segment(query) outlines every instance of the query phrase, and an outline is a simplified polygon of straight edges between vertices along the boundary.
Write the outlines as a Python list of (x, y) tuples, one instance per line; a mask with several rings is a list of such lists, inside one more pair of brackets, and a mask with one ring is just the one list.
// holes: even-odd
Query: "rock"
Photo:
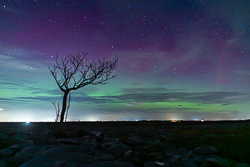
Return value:
[(42, 143), (41, 144), (47, 145), (56, 144), (56, 140), (54, 136), (53, 135), (52, 131), (50, 129), (47, 129), (43, 130), (43, 131), (40, 136), (41, 140), (42, 138)]
[(114, 138), (105, 136), (103, 140), (103, 142), (106, 142), (104, 143), (109, 142), (115, 141), (114, 140)]
[(210, 158), (206, 159), (205, 163), (202, 165), (200, 166), (203, 167), (215, 167), (213, 166), (220, 167), (230, 167), (230, 165), (227, 159), (223, 159), (218, 157), (213, 157), (215, 158)]
[(0, 150), (0, 157), (3, 156), (8, 157), (6, 156), (11, 156), (15, 154), (15, 151), (9, 148), (4, 149)]
[(90, 131), (89, 133), (94, 136), (98, 136), (102, 134), (101, 132), (94, 130)]
[(160, 162), (156, 161), (155, 164), (157, 166), (164, 166), (167, 165), (163, 162)]
[(220, 156), (214, 155), (194, 155), (192, 159), (193, 159), (193, 162), (197, 164), (199, 166), (200, 166), (205, 163), (206, 159), (211, 158), (222, 158)]
[(3, 130), (2, 132), (9, 136), (14, 135), (16, 133), (14, 129), (12, 128), (8, 128), (10, 129)]
[(78, 146), (80, 150), (80, 152), (89, 152), (93, 150), (97, 147), (97, 144), (96, 143), (92, 141), (93, 142), (85, 142), (83, 143), (79, 146)]
[(7, 162), (8, 166), (9, 167), (15, 167), (19, 166), (22, 162), (18, 159), (13, 157), (6, 157), (3, 159)]
[(100, 164), (101, 163), (101, 159), (99, 157), (90, 155), (88, 154), (82, 153), (78, 153), (77, 156), (75, 156), (70, 160), (80, 164), (84, 164), (86, 166), (96, 166)]
[(116, 154), (114, 155), (120, 157), (124, 155), (124, 153), (130, 149), (130, 147), (124, 144), (115, 144), (111, 145), (109, 148), (108, 147), (106, 151), (112, 154)]
[(111, 146), (112, 145), (117, 144), (117, 141), (107, 141), (109, 142), (102, 143), (100, 146), (100, 148), (105, 150)]
[(194, 150), (196, 154), (203, 155), (215, 154), (218, 153), (218, 149), (214, 146), (205, 146), (203, 147), (196, 147)]
[(25, 143), (20, 143), (10, 146), (11, 149), (17, 151), (21, 151), (22, 148), (27, 147), (33, 146), (35, 144), (32, 142), (27, 142)]
[(166, 140), (166, 139), (165, 135), (159, 135), (158, 139), (160, 140), (158, 141), (162, 141)]
[(133, 150), (127, 150), (129, 151), (125, 152), (124, 157), (127, 158), (132, 156), (133, 154)]
[(151, 161), (145, 161), (144, 163), (144, 167), (155, 167), (156, 163), (155, 165), (155, 162)]
[(176, 154), (178, 155), (175, 155), (168, 160), (167, 162), (168, 164), (176, 166), (184, 164), (183, 163), (183, 156), (180, 154)]
[(81, 166), (77, 164), (83, 164), (87, 166), (95, 166), (99, 164), (100, 162), (100, 158), (90, 155), (84, 153), (76, 152), (79, 150), (78, 146), (59, 146), (47, 150), (31, 159), (20, 166), (21, 167), (25, 167), (34, 166), (38, 167), (49, 166), (53, 167), (56, 166), (65, 166), (66, 164), (74, 162), (75, 163), (72, 163), (77, 165), (75, 166)]
[(0, 167), (7, 167), (8, 165), (6, 161), (2, 160), (0, 160)]
[(24, 143), (28, 142), (27, 141), (25, 136), (21, 134), (16, 134), (12, 136), (11, 136), (10, 140), (11, 144)]
[(96, 141), (100, 143), (101, 142), (102, 142), (105, 137), (106, 136), (102, 133), (96, 137)]
[(16, 153), (14, 157), (19, 159), (23, 162), (25, 162), (34, 157), (40, 154), (45, 151), (45, 150), (49, 148), (49, 146), (32, 146), (30, 147), (24, 147), (22, 150), (22, 151)]
[(189, 150), (186, 155), (187, 158), (192, 158), (194, 155), (193, 151), (191, 150)]
[(131, 135), (133, 136), (132, 137), (128, 137), (126, 141), (125, 142), (126, 144), (131, 145), (142, 145), (146, 142), (140, 137)]
[(187, 149), (181, 147), (180, 146), (177, 150), (181, 152), (182, 154), (186, 154), (187, 153)]
[(134, 166), (127, 162), (123, 162), (109, 161), (105, 161), (101, 163), (98, 167), (134, 167)]
[(250, 167), (250, 165), (246, 163), (238, 163), (237, 162), (236, 167)]
[(8, 141), (10, 139), (9, 136), (2, 132), (0, 132), (0, 140), (3, 141)]
[(34, 145), (34, 141), (32, 140), (26, 140), (27, 147), (28, 146), (33, 146)]
[(11, 145), (9, 141), (0, 141), (0, 150), (3, 149), (10, 147), (10, 145)]
[(101, 160), (110, 161), (115, 160), (115, 158), (112, 154), (99, 151), (95, 151), (95, 155), (101, 159)]
[(151, 160), (156, 160), (158, 157), (158, 159), (164, 155), (162, 152), (152, 152), (148, 153), (148, 158), (153, 159)]
[(197, 164), (199, 166), (200, 166), (205, 163), (205, 162), (208, 157), (208, 156), (195, 155), (193, 158), (193, 162)]
[(198, 167), (196, 163), (189, 161), (187, 162), (185, 162), (183, 166), (184, 167)]
[(85, 130), (83, 129), (78, 129), (76, 132), (76, 137), (81, 137), (87, 134)]
[(81, 143), (81, 141), (73, 139), (57, 139), (58, 142), (59, 140), (59, 142), (71, 145), (80, 145)]
[(175, 154), (174, 150), (170, 151), (165, 151), (165, 156), (168, 158), (170, 158), (174, 156)]
[(80, 153), (72, 152), (65, 152), (63, 153), (58, 153), (50, 154), (52, 153), (47, 154), (43, 154), (36, 156), (28, 161), (20, 165), (19, 167), (29, 167), (33, 166), (40, 167), (60, 167), (67, 164), (72, 158), (77, 156)]
[(70, 152), (76, 152), (80, 153), (80, 149), (82, 149), (78, 146), (74, 145), (60, 145), (56, 146), (53, 146), (45, 150), (42, 154), (58, 154)]

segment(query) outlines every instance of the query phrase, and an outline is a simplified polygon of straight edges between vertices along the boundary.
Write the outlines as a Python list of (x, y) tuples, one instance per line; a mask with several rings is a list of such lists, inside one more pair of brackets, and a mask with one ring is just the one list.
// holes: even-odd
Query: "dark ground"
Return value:
[[(161, 135), (165, 135), (165, 140), (156, 145), (154, 149), (155, 152), (164, 152), (169, 142), (173, 144), (177, 148), (182, 147), (192, 151), (195, 147), (206, 146), (214, 146), (218, 148), (221, 157), (227, 158), (232, 166), (237, 162), (242, 162), (250, 164), (249, 154), (250, 146), (250, 121), (207, 121), (203, 122), (199, 121), (182, 121), (178, 122), (160, 121), (115, 122), (65, 122), (66, 134), (63, 138), (72, 138), (76, 137), (76, 132), (80, 129), (85, 131), (85, 135), (94, 134), (96, 132), (100, 132), (108, 137), (114, 138), (118, 138), (122, 141), (126, 141), (131, 134), (142, 138), (142, 140), (157, 138)], [(0, 131), (11, 129), (20, 133), (39, 133), (45, 129), (51, 129), (54, 134), (55, 132), (55, 127), (60, 123), (50, 122), (32, 122), (28, 123), (22, 122), (0, 122)]]
[[(112, 122), (68, 122), (64, 123), (66, 128), (66, 131), (74, 131), (78, 129), (92, 129), (90, 130), (96, 129), (94, 130), (102, 129), (106, 129), (122, 128), (120, 129), (127, 128), (143, 128), (164, 129), (171, 130), (175, 129), (176, 131), (178, 128), (178, 131), (188, 129), (198, 129), (203, 130), (201, 129), (220, 130), (233, 129), (241, 127), (250, 125), (250, 120), (245, 120), (247, 121), (207, 121), (203, 122), (199, 121), (182, 121), (178, 122), (162, 121), (130, 121), (122, 122), (124, 121)], [(1, 122), (0, 125), (0, 131), (6, 129), (12, 128), (16, 130), (38, 130), (42, 129), (47, 128), (54, 130), (55, 125), (60, 123), (50, 122), (32, 122), (28, 123), (24, 122)]]

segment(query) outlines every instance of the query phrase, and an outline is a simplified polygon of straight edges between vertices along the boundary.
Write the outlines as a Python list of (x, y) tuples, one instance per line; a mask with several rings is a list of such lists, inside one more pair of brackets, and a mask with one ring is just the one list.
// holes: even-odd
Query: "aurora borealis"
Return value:
[(76, 0), (72, 1), (60, 0), (2, 0), (0, 4), (0, 121), (55, 121), (55, 111), (52, 101), (62, 101), (61, 93), (49, 71), (48, 66), (53, 66), (55, 55), (65, 56), (69, 53), (88, 52), (88, 59), (93, 61), (104, 57), (108, 60), (117, 54), (119, 58), (118, 67), (113, 73), (119, 76), (110, 80), (108, 85), (87, 86), (76, 91), (72, 91), (72, 100), (67, 121), (85, 120), (89, 121), (102, 120), (180, 119), (184, 120), (201, 119), (250, 119), (250, 113), (250, 9), (249, 11), (250, 1), (242, 0), (139, 0), (92, 0), (86, 1)]

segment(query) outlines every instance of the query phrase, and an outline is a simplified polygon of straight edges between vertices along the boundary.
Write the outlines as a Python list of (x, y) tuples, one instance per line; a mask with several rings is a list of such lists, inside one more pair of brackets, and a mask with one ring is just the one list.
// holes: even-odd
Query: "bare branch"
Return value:
[[(66, 111), (66, 116), (70, 105), (70, 95), (67, 104), (67, 96), (71, 90), (76, 90), (90, 84), (93, 85), (103, 84), (104, 85), (108, 83), (107, 81), (117, 76), (118, 75), (112, 75), (112, 73), (116, 68), (118, 60), (117, 54), (111, 61), (106, 61), (105, 58), (94, 61), (88, 63), (87, 58), (87, 53), (83, 53), (79, 53), (74, 55), (70, 54), (60, 59), (61, 60), (59, 63), (58, 54), (56, 54), (55, 59), (55, 63), (52, 68), (48, 67), (50, 71), (51, 75), (52, 75), (61, 91), (64, 92), (61, 116), (60, 123), (63, 119)], [(59, 109), (59, 104), (56, 110), (57, 112)], [(55, 103), (51, 103), (54, 105), (55, 107)], [(67, 115), (65, 119), (67, 119)]]
[(55, 122), (58, 122), (60, 115), (60, 101), (56, 107), (56, 102), (55, 101), (51, 103), (54, 105), (56, 113), (56, 117)]

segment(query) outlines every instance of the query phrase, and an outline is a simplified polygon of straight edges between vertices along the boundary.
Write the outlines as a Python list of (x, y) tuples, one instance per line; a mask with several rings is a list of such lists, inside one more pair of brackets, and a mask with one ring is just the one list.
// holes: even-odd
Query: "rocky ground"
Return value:
[[(63, 137), (56, 136), (55, 129), (55, 123), (0, 123), (0, 167), (13, 167), (17, 166), (24, 167), (107, 167), (131, 167), (136, 166), (153, 167), (157, 166), (170, 167), (227, 167), (232, 166), (226, 157), (222, 157), (219, 150), (215, 146), (206, 144), (191, 148), (188, 143), (201, 138), (211, 139), (217, 137), (212, 134), (205, 134), (198, 136), (186, 133), (180, 133), (180, 131), (189, 132), (195, 129), (201, 131), (208, 129), (238, 128), (239, 124), (234, 123), (220, 124), (216, 124), (172, 123), (149, 123), (128, 123), (124, 124), (120, 123), (98, 123), (94, 124), (74, 123), (67, 123), (66, 128), (66, 135)], [(239, 167), (250, 167), (250, 165), (238, 161), (234, 166)], [(185, 143), (183, 146), (179, 143)]]

